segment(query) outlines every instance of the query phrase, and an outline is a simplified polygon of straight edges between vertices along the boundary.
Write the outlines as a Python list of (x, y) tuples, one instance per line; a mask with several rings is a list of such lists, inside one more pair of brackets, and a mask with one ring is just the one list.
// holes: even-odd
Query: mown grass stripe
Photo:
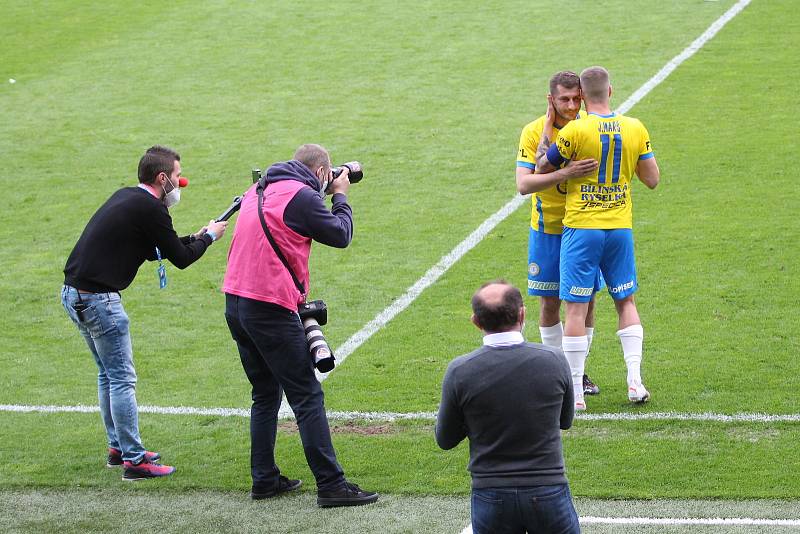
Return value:
[[(755, 423), (800, 422), (800, 414), (781, 414), (747, 413), (724, 414), (707, 412), (699, 413), (654, 412), (650, 413), (619, 413), (577, 414), (576, 421), (685, 421), (731, 423), (750, 422)], [(431, 421), (436, 420), (436, 412), (369, 412), (347, 411), (330, 411), (326, 413), (331, 420), (346, 421), (358, 420), (371, 421), (416, 420)], [(233, 417), (249, 417), (251, 411), (246, 408), (224, 408), (220, 407), (204, 408), (182, 406), (176, 407), (143, 405), (138, 407), (140, 413), (168, 415), (191, 415)], [(0, 412), (35, 413), (99, 413), (99, 406), (79, 405), (66, 406), (50, 405), (30, 405), (0, 404)], [(290, 414), (285, 418), (293, 418)]]

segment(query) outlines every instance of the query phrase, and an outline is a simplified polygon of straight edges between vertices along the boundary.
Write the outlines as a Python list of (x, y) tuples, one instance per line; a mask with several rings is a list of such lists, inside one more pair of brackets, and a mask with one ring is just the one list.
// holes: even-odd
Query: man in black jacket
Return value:
[(482, 347), (451, 362), (444, 377), (435, 434), (438, 446), (450, 450), (467, 437), (470, 445), (469, 469), (472, 476), (472, 528), (475, 533), (507, 533), (542, 532), (576, 533), (580, 531), (565, 472), (560, 430), (570, 428), (574, 415), (573, 388), (569, 366), (561, 349), (526, 342), (522, 336), (525, 314), (521, 292), (503, 280), (482, 285), (472, 298), (473, 322), (484, 334)]
[(124, 466), (123, 480), (137, 480), (170, 475), (176, 468), (159, 464), (160, 455), (144, 448), (139, 432), (135, 387), (137, 378), (134, 367), (128, 317), (122, 305), (120, 291), (128, 287), (145, 260), (158, 261), (158, 285), (163, 288), (167, 282), (166, 270), (161, 260), (166, 259), (182, 270), (199, 259), (210, 245), (224, 234), (227, 222), (211, 222), (194, 234), (178, 238), (167, 209), (180, 200), (180, 185), (187, 183), (181, 176), (180, 156), (168, 147), (154, 146), (147, 150), (139, 163), (138, 172), (139, 186), (119, 189), (93, 215), (71, 253), (64, 268), (65, 280), (62, 290), (62, 304), (84, 338), (98, 366), (98, 396), (101, 416), (105, 426), (108, 440), (108, 467)]

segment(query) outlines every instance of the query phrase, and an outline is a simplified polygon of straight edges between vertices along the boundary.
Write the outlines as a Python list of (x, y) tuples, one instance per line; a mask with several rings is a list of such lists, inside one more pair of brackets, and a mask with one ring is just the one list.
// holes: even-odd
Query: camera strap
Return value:
[(268, 228), (263, 212), (263, 200), (264, 182), (259, 180), (256, 190), (258, 198), (258, 213), (260, 222), (264, 232), (274, 251), (289, 273), (296, 287), (305, 300), (306, 293), (305, 289), (291, 268), (286, 258), (283, 254), (274, 238)]

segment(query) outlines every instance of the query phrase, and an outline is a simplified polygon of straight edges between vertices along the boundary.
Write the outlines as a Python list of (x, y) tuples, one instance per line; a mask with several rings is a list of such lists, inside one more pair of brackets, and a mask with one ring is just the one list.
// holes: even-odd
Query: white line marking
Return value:
[[(342, 364), (347, 357), (379, 330), (406, 308), (427, 288), (437, 280), (462, 257), (473, 248), (501, 222), (520, 207), (527, 197), (517, 195), (491, 216), (449, 253), (444, 256), (401, 296), (352, 336), (341, 346), (334, 351), (337, 359), (337, 367)], [(327, 374), (321, 376), (323, 381)]]
[[(527, 196), (516, 195), (499, 210), (491, 216), (449, 253), (443, 257), (400, 297), (333, 351), (336, 357), (336, 368), (342, 365), (346, 358), (390, 321), (410, 305), (423, 291), (437, 280), (462, 257), (479, 243), (492, 230), (523, 204)], [(292, 417), (293, 413), (284, 397), (279, 412), (279, 417)], [(317, 378), (321, 383), (331, 373), (320, 373), (315, 371)]]
[[(631, 517), (622, 518), (585, 516), (587, 517), (579, 517), (580, 524), (613, 524), (636, 525), (726, 525), (749, 526), (800, 526), (800, 520), (796, 519), (764, 519), (742, 518), (665, 518)], [(460, 534), (472, 534), (473, 532), (471, 524), (462, 530)]]
[(776, 526), (800, 526), (800, 520), (796, 519), (764, 519), (742, 518), (660, 518), (638, 517), (615, 518), (611, 517), (598, 517), (588, 516), (579, 518), (580, 523), (585, 524), (620, 524), (643, 525), (749, 525)]
[[(652, 412), (654, 413), (619, 413), (577, 414), (576, 421), (680, 421), (734, 423), (757, 423), (800, 422), (800, 414), (779, 414), (745, 413), (729, 414), (703, 413)], [(330, 411), (326, 413), (330, 420), (349, 421), (353, 420), (382, 421), (409, 420), (436, 421), (436, 412), (369, 412), (347, 411)], [(139, 413), (146, 413), (166, 415), (191, 415), (233, 417), (249, 417), (251, 411), (247, 408), (210, 408), (155, 406), (143, 405), (139, 407)], [(47, 405), (26, 405), (0, 404), (0, 412), (35, 413), (63, 413), (67, 412), (94, 413), (100, 411), (97, 405), (77, 405), (69, 406)]]
[(707, 30), (679, 54), (671, 60), (651, 78), (636, 91), (617, 109), (617, 113), (624, 114), (640, 101), (651, 91), (663, 81), (681, 64), (693, 55), (718, 33), (721, 28), (728, 22), (743, 10), (746, 6), (750, 4), (751, 0), (740, 0), (719, 18), (715, 22), (711, 24)]

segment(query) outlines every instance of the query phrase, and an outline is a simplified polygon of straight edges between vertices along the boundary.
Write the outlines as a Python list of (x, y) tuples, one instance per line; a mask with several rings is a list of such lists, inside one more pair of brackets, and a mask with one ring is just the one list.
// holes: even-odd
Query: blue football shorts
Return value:
[[(562, 239), (561, 234), (547, 234), (530, 228), (529, 235), (528, 264), (528, 295), (535, 296), (544, 296), (559, 297), (560, 277), (560, 255)], [(604, 288), (604, 281), (599, 269), (593, 287), (594, 293)]]
[(609, 230), (564, 228), (560, 258), (560, 299), (572, 302), (588, 302), (591, 298), (598, 273), (602, 274), (612, 298), (616, 300), (621, 300), (635, 293), (638, 288), (634, 251), (633, 233), (631, 229), (613, 229)]

